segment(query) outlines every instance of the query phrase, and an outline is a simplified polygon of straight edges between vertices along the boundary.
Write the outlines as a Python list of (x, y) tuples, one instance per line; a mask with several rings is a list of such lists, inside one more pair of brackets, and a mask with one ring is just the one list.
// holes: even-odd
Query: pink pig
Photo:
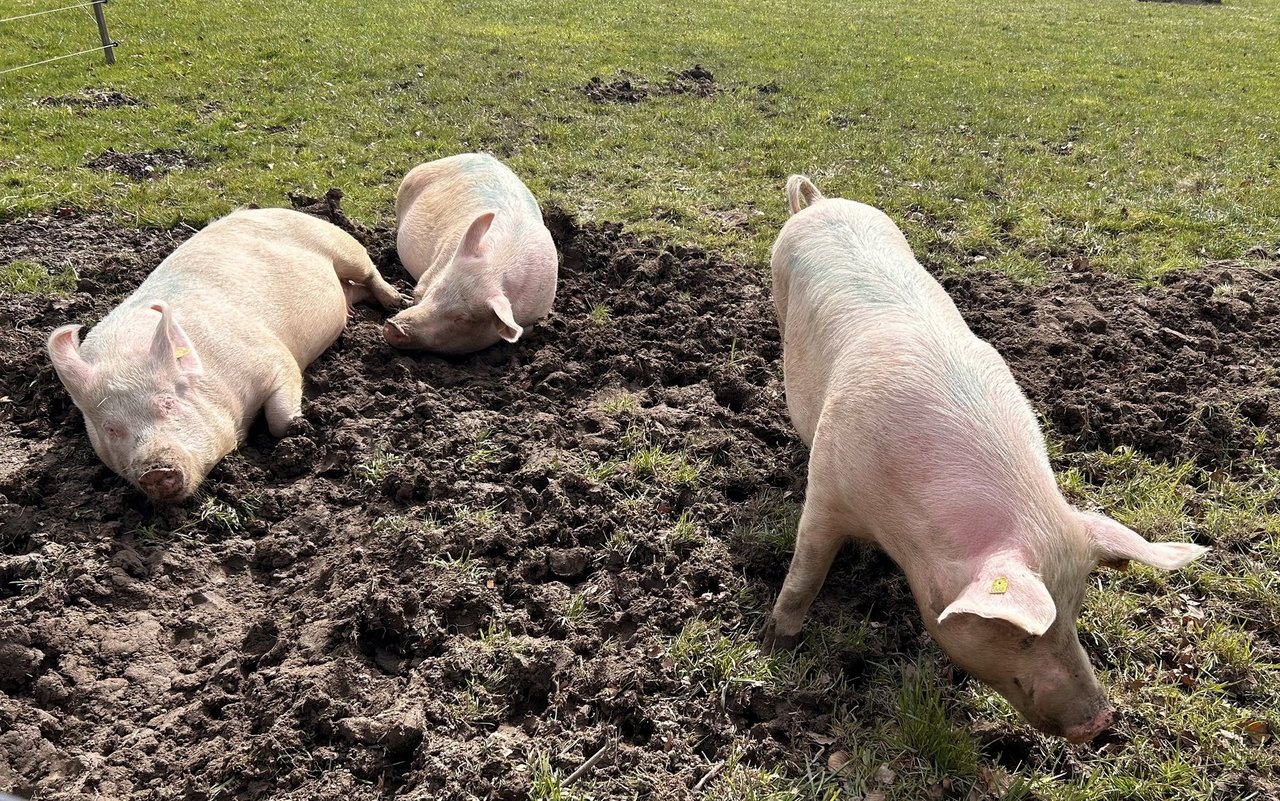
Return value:
[(303, 369), (334, 342), (346, 325), (348, 304), (373, 297), (387, 309), (400, 305), (400, 296), (377, 272), (364, 248), (349, 235), (327, 222), (288, 209), (239, 210), (209, 225), (169, 255), (134, 292), (77, 343), (78, 325), (65, 325), (52, 332), (47, 345), (56, 373), (83, 414), (91, 443), (102, 461), (157, 502), (178, 502), (192, 495), (212, 467), (242, 441), (252, 420), (263, 409), (272, 435), (281, 436), (301, 411)]
[(854, 537), (877, 543), (903, 568), (927, 628), (953, 661), (997, 690), (1036, 727), (1076, 742), (1088, 740), (1112, 724), (1114, 713), (1078, 639), (1076, 625), (1088, 574), (1100, 563), (1119, 564), (1134, 560), (1168, 570), (1184, 567), (1207, 549), (1189, 543), (1152, 543), (1110, 518), (1072, 508), (1058, 489), (1032, 409), (997, 351), (973, 335), (945, 291), (917, 262), (903, 234), (884, 213), (861, 203), (824, 197), (807, 177), (793, 175), (786, 184), (792, 216), (774, 244), (771, 260), (776, 309), (783, 337), (785, 390), (791, 419), (810, 450), (808, 487), (791, 566), (762, 637), (767, 647), (791, 647), (840, 546)]
[(402, 181), (395, 204), (398, 221), (397, 249), (404, 267), (417, 280), (413, 304), (384, 325), (384, 337), (393, 347), (459, 354), (474, 352), (502, 340), (516, 342), (526, 327), (549, 313), (556, 293), (557, 253), (534, 196), (511, 170), (488, 154), (461, 154), (417, 166)]

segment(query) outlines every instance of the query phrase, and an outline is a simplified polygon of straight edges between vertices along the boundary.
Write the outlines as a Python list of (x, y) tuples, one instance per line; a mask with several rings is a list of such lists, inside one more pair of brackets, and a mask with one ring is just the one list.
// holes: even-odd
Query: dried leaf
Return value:
[(1256, 743), (1262, 743), (1266, 741), (1271, 733), (1269, 725), (1266, 721), (1254, 719), (1242, 721), (1238, 724)]
[(873, 778), (876, 783), (886, 786), (890, 786), (895, 782), (897, 777), (896, 772), (889, 768), (887, 764), (882, 764), (875, 772)]
[(820, 745), (829, 745), (834, 743), (836, 739), (835, 737), (828, 735), (821, 734), (811, 731), (805, 731), (805, 736), (812, 741)]
[(829, 770), (833, 772), (839, 772), (848, 765), (850, 759), (847, 753), (841, 750), (838, 750), (831, 753), (828, 758), (827, 763)]

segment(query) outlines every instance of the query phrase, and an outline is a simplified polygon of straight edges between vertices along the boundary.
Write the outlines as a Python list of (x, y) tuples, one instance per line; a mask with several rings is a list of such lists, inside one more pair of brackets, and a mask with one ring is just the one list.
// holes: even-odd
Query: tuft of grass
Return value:
[(774, 678), (774, 664), (760, 652), (754, 641), (725, 633), (725, 625), (720, 621), (694, 620), (687, 624), (673, 642), (669, 650), (670, 658), (674, 661), (677, 674), (683, 678), (710, 691), (720, 692), (728, 685), (736, 683), (767, 682)]
[(0, 268), (0, 291), (53, 296), (65, 295), (75, 290), (77, 282), (77, 276), (73, 268), (66, 266), (55, 272), (36, 262), (23, 260), (15, 260)]
[(901, 688), (897, 695), (896, 721), (902, 746), (918, 758), (933, 766), (939, 777), (970, 779), (975, 776), (979, 759), (977, 746), (967, 734), (955, 730), (943, 705), (942, 694), (938, 686), (936, 673), (914, 669), (903, 672)]
[(194, 517), (194, 524), (208, 523), (225, 533), (230, 534), (242, 530), (248, 518), (245, 516), (251, 512), (248, 508), (243, 512), (230, 504), (215, 498), (210, 497), (204, 499), (197, 508)]
[(375, 488), (380, 485), (393, 468), (404, 462), (404, 457), (400, 454), (391, 451), (386, 444), (378, 443), (369, 457), (355, 465), (353, 469), (353, 474), (359, 484), (366, 488)]
[(620, 389), (610, 394), (599, 402), (599, 408), (606, 413), (613, 415), (634, 415), (640, 411), (641, 406), (638, 394)]
[(703, 542), (704, 538), (697, 525), (692, 518), (688, 510), (684, 510), (673, 524), (668, 534), (668, 541), (674, 546), (696, 546)]
[(499, 449), (491, 443), (492, 431), (488, 429), (480, 429), (474, 433), (473, 438), (472, 450), (464, 458), (464, 463), (470, 466), (493, 464), (498, 461)]
[(602, 304), (595, 304), (588, 314), (588, 318), (592, 323), (602, 326), (608, 324), (612, 318), (612, 310), (608, 305)]

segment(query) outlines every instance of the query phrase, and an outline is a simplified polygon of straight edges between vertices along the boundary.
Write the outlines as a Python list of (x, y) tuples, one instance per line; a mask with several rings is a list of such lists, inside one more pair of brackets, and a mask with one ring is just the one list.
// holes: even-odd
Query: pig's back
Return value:
[(216, 221), (174, 251), (121, 307), (122, 312), (130, 305), (146, 306), (158, 299), (169, 302), (179, 322), (202, 349), (216, 359), (220, 353), (233, 361), (240, 358), (235, 342), (253, 342), (267, 336), (277, 339), (304, 368), (335, 340), (346, 324), (346, 302), (334, 263), (360, 245), (333, 225), (307, 215), (284, 209), (241, 210)]
[(487, 154), (462, 154), (419, 165), (406, 175), (397, 194), (397, 250), (407, 271), (416, 279), (432, 268), (451, 259), (471, 222), (487, 211), (496, 211), (495, 228), (518, 241), (541, 239), (539, 229), (545, 232), (540, 209), (534, 196), (516, 175), (497, 159)]
[(954, 331), (969, 333), (949, 297), (917, 262), (901, 232), (886, 215), (870, 206), (846, 200), (825, 199), (795, 215), (787, 222), (773, 248), (772, 266), (775, 303), (784, 341), (784, 374), (789, 409), (800, 436), (809, 444), (834, 380), (848, 381), (850, 371), (865, 363), (886, 374), (911, 368), (910, 354), (898, 345), (928, 329), (943, 337)]
[(971, 333), (947, 293), (916, 261), (900, 232), (886, 216), (866, 205), (826, 199), (792, 218), (775, 246), (773, 265), (775, 288), (781, 286), (779, 315), (785, 314), (784, 375), (789, 410), (801, 436), (813, 449), (818, 464), (852, 477), (851, 486), (897, 487), (892, 496), (901, 500), (916, 492), (922, 505), (957, 481), (970, 488), (1030, 481), (1048, 469), (1042, 440), (1031, 409), (1000, 354)]

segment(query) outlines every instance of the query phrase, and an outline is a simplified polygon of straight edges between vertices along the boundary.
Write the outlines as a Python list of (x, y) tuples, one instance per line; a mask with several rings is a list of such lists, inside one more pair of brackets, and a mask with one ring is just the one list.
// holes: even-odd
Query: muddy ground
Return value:
[[(245, 446), (213, 471), (200, 503), (158, 510), (98, 462), (43, 352), (44, 338), (61, 322), (97, 320), (191, 231), (120, 230), (94, 214), (66, 211), (0, 224), (0, 264), (20, 258), (78, 271), (78, 292), (66, 297), (0, 296), (0, 787), (45, 799), (246, 799), (525, 798), (541, 754), (562, 778), (609, 745), (587, 774), (599, 798), (684, 798), (736, 745), (744, 762), (801, 774), (809, 760), (821, 760), (834, 699), (806, 693), (785, 697), (746, 682), (710, 694), (671, 646), (693, 620), (743, 632), (757, 626), (785, 572), (786, 557), (741, 536), (742, 527), (803, 496), (805, 454), (787, 422), (780, 380), (780, 346), (763, 273), (696, 250), (637, 240), (616, 225), (580, 225), (554, 209), (547, 218), (564, 259), (555, 311), (517, 342), (460, 359), (404, 355), (382, 343), (379, 312), (361, 307), (341, 340), (307, 371), (306, 424), (279, 442), (259, 422)], [(1069, 453), (1131, 445), (1146, 455), (1230, 471), (1253, 457), (1277, 462), (1277, 440), (1258, 442), (1256, 426), (1276, 421), (1280, 264), (1263, 270), (1216, 264), (1149, 289), (1089, 273), (1065, 274), (1032, 289), (980, 271), (944, 280), (976, 332), (998, 347)], [(912, 658), (929, 646), (899, 573), (874, 551), (851, 549), (839, 559), (814, 615), (866, 617), (889, 632), (890, 653)], [(354, 229), (390, 279), (408, 288), (388, 231), (365, 229), (342, 217), (337, 195), (293, 202)], [(1047, 759), (1040, 740), (1025, 734), (985, 737), (988, 756), (1010, 764)], [(1103, 745), (1074, 746), (1047, 768), (1080, 776)], [(864, 661), (888, 655), (847, 652), (831, 668), (856, 678)]]

